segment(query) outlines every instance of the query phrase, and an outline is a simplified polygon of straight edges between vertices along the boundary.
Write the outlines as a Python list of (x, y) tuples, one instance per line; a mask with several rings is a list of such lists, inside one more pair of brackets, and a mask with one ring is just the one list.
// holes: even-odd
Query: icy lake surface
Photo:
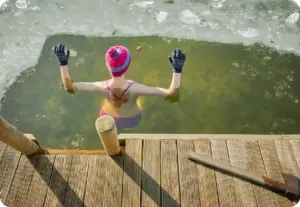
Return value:
[(299, 0), (290, 1), (282, 0), (250, 0), (246, 1), (230, 0), (174, 0), (174, 3), (167, 3), (163, 1), (104, 0), (99, 1), (91, 0), (87, 2), (82, 0), (49, 1), (43, 0), (0, 0), (0, 87), (0, 99), (6, 90), (14, 81), (17, 75), (24, 70), (36, 64), (46, 38), (51, 35), (64, 33), (106, 37), (107, 36), (142, 36), (155, 35), (229, 43), (237, 43), (250, 44), (256, 42), (270, 46), (282, 51), (290, 51), (300, 55), (299, 16)]

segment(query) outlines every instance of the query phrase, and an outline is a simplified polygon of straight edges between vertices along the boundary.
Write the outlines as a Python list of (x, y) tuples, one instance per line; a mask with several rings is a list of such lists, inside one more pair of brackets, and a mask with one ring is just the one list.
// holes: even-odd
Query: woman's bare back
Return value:
[(106, 99), (103, 104), (102, 109), (105, 112), (117, 117), (129, 117), (134, 116), (141, 112), (141, 108), (138, 106), (137, 101), (138, 96), (136, 96), (133, 92), (132, 94), (131, 88), (135, 83), (134, 81), (130, 81), (126, 80), (121, 83), (115, 83), (110, 80), (106, 80), (106, 88), (108, 93)]

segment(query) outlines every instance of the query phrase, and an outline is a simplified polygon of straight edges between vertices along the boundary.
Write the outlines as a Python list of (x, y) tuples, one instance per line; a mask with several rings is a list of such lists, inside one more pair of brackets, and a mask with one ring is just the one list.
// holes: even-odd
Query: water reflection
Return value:
[[(52, 53), (52, 46), (59, 42), (63, 42), (72, 47), (73, 55), (70, 60), (70, 72), (74, 81), (95, 81), (109, 79), (104, 56), (107, 49), (113, 45), (125, 45), (131, 53), (132, 59), (132, 64), (127, 78), (147, 85), (168, 87), (172, 71), (167, 60), (167, 56), (173, 48), (178, 47), (187, 53), (188, 59), (183, 72), (180, 93), (180, 103), (171, 104), (156, 97), (145, 97), (140, 105), (142, 109), (142, 119), (136, 127), (125, 132), (144, 133), (288, 133), (300, 133), (300, 112), (299, 108), (300, 92), (300, 73), (298, 69), (300, 64), (300, 58), (294, 54), (284, 53), (259, 45), (246, 46), (182, 40), (157, 37), (120, 37), (102, 38), (78, 36), (63, 35), (49, 37), (45, 43), (38, 64), (22, 73), (17, 82), (10, 87), (6, 94), (6, 98), (2, 100), (3, 107), (1, 113), (8, 121), (12, 122), (23, 132), (36, 134), (41, 144), (48, 147), (79, 148), (95, 149), (101, 147), (93, 124), (99, 115), (99, 110), (105, 100), (91, 93), (79, 93), (75, 95), (69, 95), (60, 89), (60, 74), (55, 57)], [(138, 45), (143, 45), (143, 52), (135, 50)]]

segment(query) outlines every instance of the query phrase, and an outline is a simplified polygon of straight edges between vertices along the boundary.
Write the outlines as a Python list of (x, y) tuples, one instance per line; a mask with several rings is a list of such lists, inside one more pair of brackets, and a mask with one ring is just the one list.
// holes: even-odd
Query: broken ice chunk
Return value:
[(76, 57), (77, 55), (77, 51), (73, 49), (69, 49), (70, 51), (70, 57)]
[(15, 6), (20, 9), (27, 9), (27, 5), (28, 7), (26, 0), (18, 0), (15, 2)]
[(163, 22), (166, 18), (168, 14), (167, 12), (161, 11), (158, 13), (157, 12), (156, 18), (159, 23)]
[(179, 18), (181, 21), (187, 24), (198, 24), (200, 22), (200, 18), (195, 14), (191, 11), (189, 10), (185, 10), (181, 12)]
[(252, 38), (258, 35), (259, 33), (260, 32), (256, 29), (252, 28), (249, 28), (244, 30), (240, 30), (236, 31), (239, 32), (237, 33), (246, 38)]
[(299, 13), (295, 12), (291, 14), (285, 21), (286, 23), (293, 24), (298, 21), (299, 17)]

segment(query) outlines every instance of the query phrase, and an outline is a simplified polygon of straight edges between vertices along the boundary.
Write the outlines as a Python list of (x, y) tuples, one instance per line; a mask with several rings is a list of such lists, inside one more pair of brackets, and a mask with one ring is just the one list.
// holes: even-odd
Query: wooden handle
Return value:
[(231, 165), (214, 159), (207, 156), (203, 156), (199, 154), (194, 152), (190, 152), (188, 155), (189, 159), (193, 160), (194, 161), (199, 162), (201, 163), (220, 170), (226, 172), (224, 173), (232, 174), (239, 177), (243, 179), (249, 180), (260, 185), (265, 185), (264, 179), (260, 176), (250, 173), (242, 169), (235, 167)]
[(32, 140), (27, 137), (16, 128), (5, 120), (4, 118), (0, 116), (0, 141), (1, 141), (15, 149), (20, 152), (26, 155), (35, 154), (44, 152), (44, 150), (36, 143)]
[(119, 154), (121, 149), (120, 148), (119, 142), (117, 138), (117, 131), (115, 122), (114, 118), (108, 115), (103, 115), (105, 116), (101, 116), (96, 120), (95, 125), (97, 131), (100, 138), (102, 142), (103, 146), (107, 152), (107, 154), (112, 156), (117, 155)]

